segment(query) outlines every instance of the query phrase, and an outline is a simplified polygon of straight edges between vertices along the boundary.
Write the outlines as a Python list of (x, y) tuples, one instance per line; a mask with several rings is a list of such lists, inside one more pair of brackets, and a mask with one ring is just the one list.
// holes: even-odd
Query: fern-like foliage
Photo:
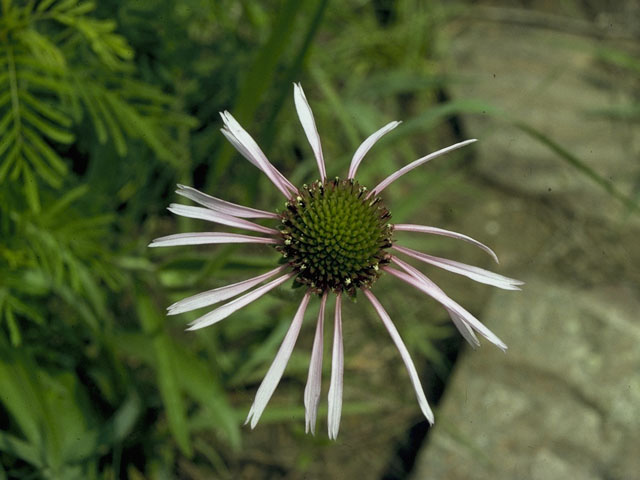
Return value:
[(7, 180), (21, 181), (25, 196), (31, 209), (37, 212), (41, 206), (38, 184), (40, 180), (54, 189), (60, 188), (69, 169), (59, 152), (74, 141), (74, 126), (89, 120), (100, 143), (113, 142), (119, 155), (125, 156), (130, 140), (139, 140), (152, 149), (159, 159), (174, 161), (184, 155), (182, 147), (171, 133), (173, 127), (194, 125), (191, 118), (173, 111), (174, 98), (135, 78), (132, 62), (133, 53), (123, 37), (114, 32), (116, 25), (113, 21), (99, 19), (89, 16), (95, 6), (92, 2), (80, 2), (76, 0), (48, 0), (24, 2), (1, 1), (0, 33), (0, 186)]
[(104, 302), (105, 296), (101, 288), (116, 289), (122, 282), (121, 274), (114, 264), (110, 249), (105, 248), (105, 239), (109, 237), (109, 228), (113, 220), (113, 215), (83, 216), (77, 206), (89, 189), (84, 185), (71, 190), (56, 200), (46, 197), (47, 202), (38, 214), (28, 209), (22, 211), (4, 190), (0, 195), (0, 218), (9, 220), (0, 222), (0, 234), (3, 240), (0, 246), (0, 318), (5, 320), (13, 344), (20, 344), (21, 337), (18, 319), (23, 318), (42, 325), (56, 309), (54, 304), (60, 301), (86, 323), (89, 329), (97, 329), (104, 318), (108, 316)]

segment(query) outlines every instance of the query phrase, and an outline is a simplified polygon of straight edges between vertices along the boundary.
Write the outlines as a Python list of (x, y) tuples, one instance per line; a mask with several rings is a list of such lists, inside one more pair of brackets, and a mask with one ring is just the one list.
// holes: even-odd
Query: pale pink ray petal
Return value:
[(371, 191), (370, 195), (378, 195), (390, 184), (406, 173), (427, 162), (449, 152), (467, 145), (478, 140), (476, 139), (471, 139), (450, 146), (437, 151), (419, 159), (405, 166), (389, 176), (381, 182)]
[[(263, 171), (262, 167), (249, 151), (240, 143), (227, 127), (223, 127), (220, 131), (225, 137), (240, 154), (252, 164), (259, 169)], [(226, 116), (222, 118), (225, 120)]]
[(180, 246), (214, 244), (243, 243), (278, 244), (279, 240), (275, 238), (256, 237), (247, 235), (233, 233), (219, 232), (189, 232), (191, 233), (174, 234), (154, 239), (149, 245), (149, 247), (157, 247)]
[(304, 316), (310, 297), (311, 293), (307, 292), (304, 296), (293, 320), (277, 353), (256, 394), (255, 399), (250, 409), (245, 425), (250, 422), (252, 430), (256, 426), (265, 408), (276, 388), (283, 374), (291, 355), (300, 331)]
[(267, 227), (220, 212), (205, 208), (176, 204), (170, 204), (168, 210), (178, 215), (190, 218), (199, 219), (237, 228), (246, 229), (271, 235), (276, 235), (280, 232), (272, 228)]
[(301, 85), (294, 83), (294, 101), (297, 113), (307, 138), (311, 146), (318, 165), (321, 179), (324, 182), (326, 178), (326, 172), (320, 138), (312, 112)]
[(342, 328), (341, 303), (341, 294), (338, 293), (336, 299), (332, 361), (332, 367), (330, 385), (328, 396), (328, 435), (330, 439), (335, 440), (338, 435), (341, 417), (343, 388), (344, 358)]
[(465, 241), (474, 245), (482, 249), (492, 257), (496, 263), (499, 263), (498, 257), (492, 249), (486, 245), (466, 235), (456, 232), (434, 227), (421, 225), (407, 224), (395, 224), (393, 227), (395, 231), (403, 231), (423, 233), (445, 236)]
[(304, 393), (305, 417), (305, 433), (311, 432), (315, 436), (315, 429), (319, 400), (321, 392), (322, 363), (323, 357), (323, 329), (325, 308), (327, 297), (326, 291), (322, 296), (310, 362), (307, 382)]
[(471, 328), (458, 314), (451, 310), (447, 309), (450, 317), (456, 328), (462, 336), (474, 349), (480, 346), (480, 343), (477, 337)]
[[(236, 138), (231, 131), (225, 127), (220, 130), (227, 139), (242, 156), (264, 173), (266, 173), (258, 161), (253, 156)], [(272, 173), (277, 177), (278, 181), (276, 185), (285, 196), (289, 197), (293, 194), (297, 194), (297, 190), (291, 190), (291, 188), (295, 188), (286, 178), (286, 177), (277, 170)], [(284, 192), (282, 189), (284, 187)]]
[(422, 253), (405, 247), (394, 245), (392, 248), (397, 251), (419, 260), (436, 266), (445, 270), (465, 276), (475, 281), (507, 290), (521, 290), (517, 285), (523, 285), (522, 281), (503, 276), (493, 272), (459, 262)]
[(361, 144), (353, 155), (348, 174), (348, 179), (353, 179), (355, 176), (359, 166), (364, 157), (380, 138), (398, 126), (402, 122), (398, 121), (392, 121), (371, 135)]
[(368, 299), (378, 314), (389, 333), (400, 354), (403, 361), (408, 372), (415, 391), (418, 402), (422, 412), (432, 426), (434, 422), (434, 415), (428, 403), (417, 372), (415, 366), (407, 349), (400, 335), (391, 319), (380, 303), (369, 289), (362, 289), (363, 293)]
[(209, 326), (218, 322), (226, 318), (238, 310), (246, 306), (280, 285), (295, 275), (292, 273), (288, 273), (250, 292), (219, 307), (191, 322), (186, 330), (195, 330)]
[[(449, 308), (445, 307), (454, 325), (463, 337), (474, 349), (480, 346), (480, 342), (470, 326), (466, 323), (464, 319), (454, 311)], [(406, 271), (409, 274), (418, 280), (426, 283), (431, 288), (437, 291), (442, 295), (446, 295), (437, 285), (412, 266), (396, 257), (393, 257), (393, 261)]]
[(217, 198), (201, 192), (194, 188), (187, 186), (178, 184), (178, 189), (176, 193), (210, 209), (229, 215), (242, 218), (270, 218), (274, 219), (279, 218), (277, 214), (236, 204), (223, 200)]
[(173, 304), (167, 308), (169, 315), (174, 315), (190, 311), (215, 304), (234, 297), (248, 290), (279, 273), (286, 269), (288, 265), (283, 265), (263, 274), (240, 282), (206, 291), (183, 299)]
[[(470, 313), (461, 306), (446, 295), (438, 288), (433, 288), (433, 283), (425, 276), (415, 269), (413, 269), (418, 277), (394, 269), (389, 267), (383, 267), (383, 270), (401, 279), (412, 286), (422, 291), (433, 298), (440, 303), (446, 308), (451, 310), (457, 314), (471, 327), (496, 346), (504, 351), (508, 348), (504, 342), (500, 339)], [(392, 260), (403, 268), (412, 267), (393, 256)]]
[[(294, 193), (298, 191), (292, 183), (273, 166), (264, 153), (252, 137), (248, 133), (235, 119), (228, 111), (220, 113), (227, 130), (235, 139), (238, 144), (242, 145), (244, 151), (253, 159), (252, 163), (262, 170), (268, 175), (273, 175), (282, 182), (282, 186)], [(239, 152), (244, 155), (242, 151)]]
[[(227, 131), (235, 140), (235, 142), (230, 140), (242, 155), (263, 171), (282, 193), (288, 198), (293, 193), (297, 192), (297, 190), (269, 161), (264, 153), (250, 135), (246, 132), (229, 112), (225, 111), (220, 113)], [(238, 144), (243, 148), (237, 148)], [(229, 135), (224, 135), (229, 139)]]

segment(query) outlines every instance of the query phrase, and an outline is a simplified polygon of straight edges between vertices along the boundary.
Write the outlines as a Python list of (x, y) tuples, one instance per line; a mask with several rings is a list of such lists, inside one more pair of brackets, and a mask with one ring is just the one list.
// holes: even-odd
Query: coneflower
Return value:
[[(337, 438), (341, 414), (344, 364), (341, 305), (343, 295), (355, 296), (360, 290), (374, 308), (395, 344), (407, 369), (423, 414), (431, 424), (435, 421), (409, 353), (391, 319), (371, 290), (378, 278), (387, 273), (422, 291), (443, 305), (463, 337), (474, 347), (480, 344), (475, 331), (504, 351), (508, 347), (470, 313), (449, 297), (423, 273), (400, 258), (398, 254), (507, 290), (518, 290), (522, 282), (476, 267), (430, 255), (397, 245), (393, 237), (394, 232), (403, 231), (445, 236), (468, 242), (484, 250), (497, 262), (497, 256), (488, 246), (466, 235), (430, 226), (391, 223), (391, 215), (380, 196), (385, 188), (404, 174), (435, 158), (477, 141), (473, 139), (455, 144), (420, 158), (400, 169), (369, 190), (355, 180), (358, 167), (366, 154), (380, 138), (398, 126), (400, 122), (391, 122), (368, 137), (355, 152), (346, 178), (327, 179), (321, 144), (312, 112), (300, 84), (294, 84), (294, 99), (297, 112), (318, 165), (320, 179), (298, 189), (273, 166), (253, 139), (227, 111), (221, 113), (224, 126), (221, 131), (241, 155), (262, 171), (285, 197), (284, 209), (274, 213), (235, 204), (213, 197), (187, 186), (178, 185), (178, 193), (203, 207), (172, 204), (168, 209), (178, 215), (212, 222), (253, 232), (260, 235), (212, 232), (176, 234), (159, 238), (150, 243), (150, 247), (232, 243), (260, 243), (272, 246), (283, 256), (283, 264), (254, 278), (185, 298), (167, 308), (170, 315), (202, 308), (237, 297), (191, 322), (188, 330), (195, 330), (215, 324), (291, 279), (304, 287), (304, 293), (298, 309), (272, 364), (259, 387), (246, 421), (254, 429), (282, 376), (298, 336), (308, 304), (313, 296), (319, 297), (320, 306), (304, 398), (307, 432), (314, 434), (321, 387), (325, 306), (330, 295), (335, 296), (332, 367), (328, 400), (328, 434), (331, 439)], [(274, 222), (273, 228), (261, 225), (246, 219), (264, 219)]]

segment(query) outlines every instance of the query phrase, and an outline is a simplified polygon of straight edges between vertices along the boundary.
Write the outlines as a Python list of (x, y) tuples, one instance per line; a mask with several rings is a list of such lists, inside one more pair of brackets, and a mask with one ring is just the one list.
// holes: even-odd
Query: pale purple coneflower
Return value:
[[(325, 306), (330, 293), (335, 293), (335, 305), (331, 379), (328, 397), (328, 432), (331, 439), (337, 438), (341, 416), (344, 364), (341, 305), (343, 293), (353, 297), (359, 289), (371, 304), (394, 342), (406, 367), (423, 414), (432, 425), (434, 418), (409, 353), (391, 319), (370, 288), (384, 271), (432, 297), (444, 306), (461, 335), (474, 347), (480, 344), (475, 331), (504, 351), (508, 347), (470, 313), (449, 297), (425, 275), (395, 254), (400, 254), (502, 289), (518, 290), (522, 282), (476, 267), (430, 255), (397, 245), (392, 237), (395, 230), (444, 236), (466, 241), (484, 250), (497, 262), (497, 256), (488, 246), (466, 235), (435, 227), (407, 224), (390, 224), (391, 217), (380, 196), (384, 189), (404, 174), (435, 158), (476, 141), (471, 139), (444, 148), (412, 162), (386, 178), (370, 191), (354, 180), (359, 165), (366, 154), (381, 137), (398, 126), (400, 122), (391, 122), (367, 138), (354, 153), (346, 180), (327, 179), (321, 144), (312, 112), (300, 84), (294, 84), (295, 107), (318, 165), (321, 179), (298, 189), (273, 166), (253, 139), (227, 111), (221, 114), (224, 125), (221, 131), (241, 155), (262, 171), (286, 198), (285, 209), (274, 213), (235, 204), (213, 197), (187, 186), (178, 185), (178, 193), (203, 207), (172, 204), (168, 209), (176, 214), (255, 232), (261, 236), (213, 232), (175, 234), (153, 240), (151, 247), (232, 243), (259, 243), (272, 245), (283, 257), (283, 264), (257, 277), (188, 297), (168, 307), (168, 314), (173, 315), (205, 307), (237, 297), (191, 322), (188, 330), (195, 330), (217, 323), (290, 279), (306, 287), (301, 303), (278, 352), (258, 390), (246, 422), (255, 427), (283, 374), (299, 334), (307, 306), (313, 295), (320, 296), (320, 306), (304, 397), (307, 432), (314, 434), (321, 387)], [(277, 222), (273, 229), (246, 219), (263, 219)]]

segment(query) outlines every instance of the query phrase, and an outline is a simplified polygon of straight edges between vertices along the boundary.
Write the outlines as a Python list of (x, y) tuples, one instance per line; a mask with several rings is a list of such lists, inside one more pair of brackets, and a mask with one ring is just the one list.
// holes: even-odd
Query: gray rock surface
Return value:
[(637, 320), (640, 302), (634, 292), (624, 286), (601, 286), (584, 290), (533, 277), (520, 295), (501, 293), (494, 296), (482, 317), (496, 320), (490, 326), (508, 342), (510, 348), (506, 354), (486, 344), (476, 352), (466, 351), (455, 372), (437, 416), (437, 424), (432, 432), (414, 479), (595, 479), (635, 479), (640, 477), (640, 456), (637, 449), (640, 444), (640, 327)]
[[(532, 23), (492, 19), (490, 14), (507, 10), (468, 10), (468, 17), (452, 30), (453, 71), (471, 80), (454, 88), (455, 99), (483, 98), (505, 114), (470, 116), (464, 119), (469, 135), (483, 139), (478, 144), (477, 172), (495, 187), (496, 197), (473, 207), (474, 218), (485, 220), (486, 233), (496, 235), (490, 243), (502, 254), (500, 272), (527, 281), (522, 292), (495, 292), (485, 307), (474, 312), (510, 346), (506, 355), (486, 343), (478, 351), (464, 350), (436, 414), (436, 422), (417, 461), (412, 480), (437, 479), (495, 480), (519, 479), (640, 480), (640, 240), (640, 215), (627, 216), (619, 203), (544, 146), (509, 124), (512, 119), (528, 123), (582, 159), (588, 166), (632, 196), (640, 175), (640, 124), (624, 123), (587, 113), (596, 109), (633, 103), (634, 80), (596, 60), (594, 52), (603, 47), (616, 48), (621, 45), (597, 37), (603, 31), (595, 28), (590, 37), (588, 23), (553, 17), (571, 29), (551, 28), (531, 12)], [(562, 2), (573, 5), (580, 11), (579, 2)]]
[[(640, 155), (640, 124), (614, 119), (605, 112), (637, 105), (638, 76), (632, 70), (614, 67), (611, 62), (602, 59), (612, 57), (611, 52), (622, 52), (631, 57), (640, 55), (639, 42), (607, 39), (607, 34), (625, 30), (619, 18), (607, 31), (575, 16), (545, 13), (530, 5), (529, 10), (506, 8), (470, 8), (467, 15), (457, 22), (448, 41), (452, 50), (449, 73), (467, 80), (451, 87), (455, 99), (476, 99), (488, 104), (485, 114), (465, 116), (465, 122), (471, 135), (478, 137), (479, 171), (503, 185), (530, 194), (560, 198), (577, 211), (607, 217), (618, 205), (611, 196), (542, 143), (515, 126), (521, 122), (551, 139), (607, 181), (613, 182), (620, 191), (628, 195), (637, 190), (639, 181), (638, 162)], [(562, 2), (575, 5), (580, 10), (579, 2)]]

